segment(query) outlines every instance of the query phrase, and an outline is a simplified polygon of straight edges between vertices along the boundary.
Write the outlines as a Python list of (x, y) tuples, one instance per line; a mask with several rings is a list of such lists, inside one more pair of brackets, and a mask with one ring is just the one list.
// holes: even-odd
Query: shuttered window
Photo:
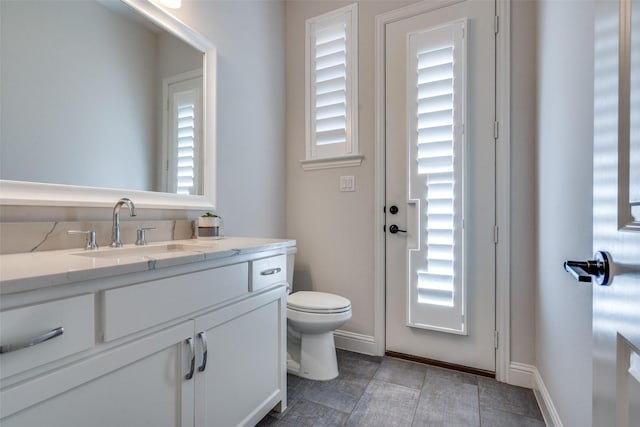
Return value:
[(410, 197), (421, 201), (420, 235), (421, 239), (420, 256), (411, 258), (410, 270), (415, 276), (410, 281), (409, 322), (412, 326), (461, 334), (466, 333), (465, 311), (464, 242), (464, 148), (465, 144), (464, 125), (466, 46), (464, 37), (466, 21), (458, 21), (444, 26), (409, 35), (408, 98), (407, 110), (410, 114), (410, 152), (413, 158), (409, 169)]
[(195, 135), (195, 103), (190, 93), (186, 93), (182, 103), (178, 103), (176, 111), (177, 129), (177, 138), (176, 155), (177, 159), (176, 194), (195, 194)]
[[(306, 160), (310, 161), (358, 154), (357, 129), (357, 5), (356, 4), (307, 20), (306, 26), (307, 88), (306, 95), (307, 135)], [(303, 162), (303, 166), (311, 164)]]
[(167, 140), (166, 173), (167, 191), (185, 195), (194, 195), (201, 194), (202, 182), (201, 172), (203, 159), (202, 158), (202, 77), (190, 77), (193, 72), (184, 77), (176, 76), (173, 81), (167, 85)]

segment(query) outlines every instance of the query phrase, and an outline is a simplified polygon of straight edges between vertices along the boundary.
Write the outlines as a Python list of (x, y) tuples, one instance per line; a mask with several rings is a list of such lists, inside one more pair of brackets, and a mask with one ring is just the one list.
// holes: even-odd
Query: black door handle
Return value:
[(395, 234), (399, 232), (403, 232), (406, 233), (406, 230), (402, 230), (396, 225), (394, 224), (389, 226), (389, 232), (393, 234)]
[(569, 272), (577, 281), (590, 283), (593, 276), (597, 284), (604, 286), (609, 284), (610, 278), (610, 256), (607, 252), (599, 251), (594, 256), (595, 260), (577, 261), (565, 261), (564, 266), (565, 271)]

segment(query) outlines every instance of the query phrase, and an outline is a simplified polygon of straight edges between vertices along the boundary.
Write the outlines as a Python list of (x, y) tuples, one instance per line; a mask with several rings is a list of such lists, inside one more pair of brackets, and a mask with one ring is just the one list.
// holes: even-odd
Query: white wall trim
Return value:
[(533, 371), (534, 393), (537, 401), (540, 408), (546, 425), (552, 427), (563, 427), (563, 424), (553, 402), (546, 386), (543, 381), (541, 376), (537, 368), (533, 367)]
[[(501, 123), (496, 150), (496, 221), (500, 237), (496, 252), (496, 329), (499, 334), (499, 347), (496, 353), (496, 377), (499, 381), (508, 382), (510, 367), (510, 189), (510, 56), (510, 0), (497, 0), (496, 13), (499, 17), (499, 31), (496, 43), (497, 64), (496, 95), (497, 120)], [(459, 3), (462, 0), (442, 0), (440, 1), (425, 1), (376, 16), (375, 21), (374, 79), (375, 85), (375, 144), (374, 167), (374, 198), (376, 213), (374, 221), (374, 255), (375, 259), (374, 286), (374, 337), (376, 354), (383, 355), (385, 350), (385, 235), (382, 231), (385, 219), (383, 209), (385, 205), (385, 78), (385, 26), (390, 23), (429, 11)]]
[(509, 380), (508, 384), (532, 389), (542, 413), (546, 425), (552, 427), (563, 427), (560, 417), (557, 411), (546, 386), (539, 372), (535, 366), (516, 362), (510, 363), (508, 375)]
[(373, 355), (378, 355), (375, 339), (373, 336), (359, 334), (347, 331), (337, 330), (334, 333), (335, 346), (341, 349), (364, 354)]
[(516, 362), (511, 362), (509, 368), (509, 384), (521, 387), (532, 389), (534, 388), (535, 382), (534, 376), (537, 371), (536, 367), (532, 365), (524, 364)]
[(351, 167), (360, 166), (365, 156), (357, 154), (355, 155), (349, 155), (312, 159), (304, 160), (300, 160), (303, 170), (308, 171), (313, 170), (328, 169), (342, 167)]
[(496, 9), (498, 20), (499, 29), (496, 40), (496, 119), (499, 124), (496, 145), (496, 188), (496, 223), (499, 233), (499, 239), (496, 248), (496, 310), (495, 327), (499, 335), (499, 346), (496, 352), (496, 380), (510, 383), (509, 370), (511, 359), (510, 351), (511, 347), (510, 284), (510, 258), (511, 248), (510, 227), (511, 161), (510, 157), (511, 109), (511, 81), (510, 30), (511, 0), (497, 0)]

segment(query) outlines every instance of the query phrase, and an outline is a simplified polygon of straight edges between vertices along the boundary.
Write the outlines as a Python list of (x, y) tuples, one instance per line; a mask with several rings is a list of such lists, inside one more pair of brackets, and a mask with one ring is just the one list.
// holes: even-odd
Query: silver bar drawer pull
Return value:
[(0, 354), (8, 353), (29, 347), (34, 346), (41, 343), (52, 339), (63, 334), (65, 329), (62, 327), (57, 327), (57, 328), (42, 334), (38, 336), (27, 339), (21, 342), (14, 343), (2, 345), (0, 345)]
[(278, 267), (277, 268), (273, 268), (262, 271), (260, 274), (264, 276), (276, 274), (282, 271), (282, 269)]
[(194, 372), (195, 368), (195, 357), (196, 357), (195, 353), (194, 342), (192, 337), (188, 337), (185, 341), (189, 346), (190, 356), (190, 367), (189, 372), (185, 375), (185, 379), (188, 380), (192, 379), (193, 377)]
[(199, 332), (199, 334), (198, 335), (202, 343), (203, 351), (203, 360), (201, 366), (199, 366), (198, 371), (201, 372), (205, 371), (207, 362), (208, 354), (207, 345), (206, 332), (202, 331), (204, 332)]

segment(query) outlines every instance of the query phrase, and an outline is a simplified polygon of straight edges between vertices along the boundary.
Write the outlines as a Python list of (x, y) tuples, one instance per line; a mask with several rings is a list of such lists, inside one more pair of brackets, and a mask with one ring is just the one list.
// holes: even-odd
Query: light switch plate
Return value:
[(340, 176), (340, 191), (343, 192), (354, 192), (355, 190), (355, 177), (353, 176)]

